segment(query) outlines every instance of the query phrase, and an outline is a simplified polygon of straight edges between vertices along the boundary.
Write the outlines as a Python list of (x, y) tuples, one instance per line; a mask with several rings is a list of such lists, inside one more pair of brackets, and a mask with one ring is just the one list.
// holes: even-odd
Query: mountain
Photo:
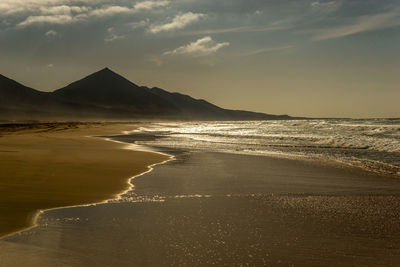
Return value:
[(176, 111), (176, 107), (167, 101), (155, 94), (145, 88), (140, 87), (107, 68), (105, 68), (65, 87), (55, 91), (53, 93), (59, 100), (93, 106), (98, 108), (124, 110), (124, 111), (136, 114), (145, 114), (149, 115), (158, 114), (172, 114)]
[(54, 97), (53, 93), (47, 92), (42, 92), (25, 86), (17, 82), (2, 75), (0, 75), (0, 120), (33, 120), (67, 118), (80, 118), (94, 114), (100, 110), (87, 106), (72, 102), (65, 101)]
[(45, 115), (46, 111), (49, 105), (53, 105), (55, 103), (49, 100), (49, 93), (41, 92), (25, 86), (2, 75), (0, 75), (0, 119), (18, 119), (23, 117), (27, 119), (30, 119), (34, 117), (41, 116)]
[(245, 111), (224, 109), (201, 99), (195, 99), (187, 95), (176, 93), (172, 93), (157, 87), (151, 88), (137, 85), (107, 68), (105, 68), (84, 78), (52, 92), (41, 92), (18, 83), (0, 74), (0, 119), (39, 119), (43, 120), (50, 119), (83, 119), (87, 120), (104, 118), (109, 119), (161, 118), (177, 119), (238, 120), (283, 119), (291, 118), (286, 115), (279, 116)]
[(45, 100), (47, 94), (33, 89), (25, 86), (21, 84), (2, 75), (0, 75), (0, 104), (2, 108), (28, 107), (32, 106), (32, 103), (37, 103), (41, 102)]
[(179, 113), (180, 117), (189, 119), (191, 118), (212, 119), (219, 118), (225, 120), (235, 120), (264, 119), (287, 119), (291, 117), (285, 115), (272, 115), (268, 114), (245, 111), (237, 110), (230, 110), (221, 108), (202, 99), (195, 99), (187, 95), (182, 94), (178, 93), (171, 93), (159, 88), (155, 87), (150, 89), (149, 90), (155, 94), (160, 96), (166, 101), (175, 105), (179, 109)]

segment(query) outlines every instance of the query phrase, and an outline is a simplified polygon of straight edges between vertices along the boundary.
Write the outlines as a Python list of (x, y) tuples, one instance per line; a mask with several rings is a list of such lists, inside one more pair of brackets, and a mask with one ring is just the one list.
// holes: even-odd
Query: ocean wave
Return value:
[(260, 155), (280, 155), (328, 160), (362, 168), (372, 171), (387, 174), (400, 176), (400, 119), (373, 119), (369, 120), (337, 119), (331, 120), (296, 120), (220, 122), (173, 122), (155, 123), (139, 129), (141, 133), (163, 136), (163, 138), (150, 141), (140, 141), (139, 144), (161, 147), (210, 151), (216, 151)]

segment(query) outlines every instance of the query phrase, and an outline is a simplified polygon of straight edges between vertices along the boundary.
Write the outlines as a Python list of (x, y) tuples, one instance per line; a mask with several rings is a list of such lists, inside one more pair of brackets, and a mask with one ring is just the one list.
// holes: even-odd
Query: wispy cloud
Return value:
[(41, 8), (41, 14), (29, 16), (24, 20), (17, 25), (19, 27), (25, 27), (37, 24), (67, 24), (89, 20), (91, 18), (97, 17), (97, 18), (117, 15), (118, 14), (127, 14), (136, 12), (136, 10), (132, 8), (121, 6), (104, 6), (100, 8), (93, 9), (85, 7), (76, 7), (56, 6), (58, 7), (45, 8)]
[[(9, 0), (1, 0), (0, 7), (0, 15), (11, 15), (19, 13), (31, 14), (33, 13), (42, 12), (44, 14), (58, 14), (63, 13), (63, 14), (82, 8), (86, 8), (94, 5), (103, 2), (99, 0), (97, 1), (92, 1), (84, 0), (80, 1), (68, 0)], [(105, 2), (106, 0), (102, 1)]]
[[(110, 6), (108, 7), (117, 6), (124, 6), (123, 4), (115, 4), (116, 1), (108, 0), (2, 0), (0, 4), (0, 14), (11, 14), (25, 12), (29, 11), (31, 12), (39, 10), (44, 14), (66, 14), (71, 12), (75, 12), (79, 13), (93, 9), (100, 6)], [(166, 0), (152, 1), (148, 0), (148, 1), (137, 2), (134, 6), (128, 5), (125, 7), (129, 7), (132, 10), (138, 11), (143, 10), (150, 10), (155, 8), (168, 6), (171, 2)]]
[(112, 42), (118, 40), (125, 39), (127, 35), (119, 34), (115, 31), (114, 27), (111, 27), (107, 29), (107, 35), (105, 39), (103, 40), (106, 42)]
[(60, 36), (59, 33), (54, 30), (50, 30), (46, 32), (45, 35), (47, 38), (52, 39), (50, 38), (55, 38)]
[(132, 22), (120, 25), (117, 26), (119, 27), (109, 27), (107, 30), (106, 36), (104, 40), (106, 42), (113, 42), (119, 40), (125, 39), (134, 31), (139, 28), (145, 27), (145, 26), (149, 24), (149, 20), (148, 19), (136, 22)]
[(168, 23), (160, 25), (153, 25), (153, 26), (149, 28), (152, 33), (156, 33), (164, 31), (169, 31), (183, 28), (189, 24), (196, 22), (200, 20), (200, 18), (204, 17), (206, 15), (199, 13), (195, 13), (189, 12), (187, 13), (181, 14), (174, 17), (172, 21)]
[(341, 7), (342, 3), (343, 0), (337, 0), (333, 1), (323, 1), (325, 2), (319, 1), (315, 1), (311, 3), (312, 12), (317, 13), (318, 13), (325, 16), (328, 14), (330, 14), (336, 12)]
[(40, 7), (40, 11), (42, 15), (70, 15), (74, 13), (78, 13), (88, 12), (89, 10), (89, 8), (85, 6), (72, 6), (64, 5), (61, 5), (57, 6), (48, 6)]
[(183, 46), (177, 48), (171, 51), (168, 51), (163, 54), (166, 55), (185, 54), (195, 56), (203, 56), (211, 54), (216, 52), (220, 49), (226, 46), (228, 46), (231, 44), (229, 42), (225, 42), (219, 43), (214, 42), (210, 36), (206, 36), (196, 41)]
[(158, 7), (164, 7), (169, 5), (170, 3), (170, 1), (142, 1), (144, 2), (139, 2), (134, 5), (134, 9), (139, 11), (140, 10), (151, 10)]
[(149, 19), (145, 19), (147, 20), (144, 20), (136, 22), (131, 22), (126, 24), (129, 28), (129, 29), (133, 30), (131, 29), (136, 29), (144, 27), (150, 23)]
[(39, 15), (41, 16), (30, 16), (16, 26), (20, 27), (24, 27), (29, 26), (35, 24), (67, 24), (75, 21), (77, 20), (73, 17), (69, 15), (51, 15), (45, 16)]
[(293, 24), (291, 20), (281, 20), (273, 22), (267, 25), (262, 26), (256, 25), (258, 26), (243, 26), (227, 28), (215, 29), (211, 29), (201, 30), (191, 31), (183, 33), (185, 35), (207, 35), (225, 33), (231, 33), (252, 32), (264, 32), (280, 30), (285, 30), (289, 29), (293, 27)]
[(94, 16), (98, 16), (100, 17), (113, 15), (127, 13), (133, 13), (137, 11), (133, 8), (131, 8), (123, 6), (107, 6), (105, 7), (100, 8), (92, 10), (88, 13), (88, 15), (89, 17)]
[(244, 53), (243, 52), (242, 56), (251, 56), (260, 54), (265, 53), (269, 53), (286, 50), (290, 49), (294, 47), (293, 45), (287, 45), (285, 46), (273, 47), (269, 47), (258, 49)]
[(148, 61), (153, 63), (154, 64), (159, 67), (163, 65), (164, 63), (162, 59), (161, 60), (160, 56), (150, 56), (152, 57), (148, 58)]
[(399, 12), (393, 11), (372, 15), (361, 16), (356, 19), (351, 23), (347, 25), (330, 28), (322, 30), (318, 30), (316, 34), (313, 36), (313, 40), (323, 40), (343, 37), (360, 33), (365, 32), (381, 29), (393, 27), (400, 25), (400, 16)]
[(133, 7), (131, 6), (116, 5), (109, 1), (104, 0), (92, 1), (79, 1), (81, 6), (73, 5), (79, 2), (78, 1), (66, 0), (54, 0), (54, 2), (43, 0), (27, 0), (27, 4), (25, 7), (20, 1), (12, 2), (5, 0), (5, 3), (0, 3), (0, 14), (8, 14), (12, 12), (16, 13), (21, 12), (25, 14), (25, 18), (16, 25), (19, 27), (25, 27), (37, 24), (67, 24), (85, 21), (92, 19), (107, 17), (124, 14), (134, 14), (146, 10), (152, 10), (156, 8), (168, 6), (170, 2), (165, 0), (161, 1), (149, 1), (137, 2)]
[(340, 3), (337, 1), (333, 1), (325, 2), (315, 1), (311, 3), (311, 6), (314, 8), (331, 8), (338, 5)]

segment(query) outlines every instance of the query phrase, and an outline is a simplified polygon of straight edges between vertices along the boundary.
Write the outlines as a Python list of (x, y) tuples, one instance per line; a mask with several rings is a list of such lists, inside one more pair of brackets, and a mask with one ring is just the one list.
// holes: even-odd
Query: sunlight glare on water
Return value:
[(241, 121), (185, 122), (157, 123), (138, 129), (142, 133), (163, 137), (152, 141), (144, 141), (136, 142), (139, 144), (176, 149), (182, 149), (206, 151), (213, 151), (261, 155), (275, 155), (294, 157), (302, 157), (312, 159), (322, 159), (359, 167), (372, 171), (391, 175), (400, 176), (400, 119), (371, 119), (365, 120), (343, 119), (326, 119), (324, 120), (288, 120), (266, 121)]

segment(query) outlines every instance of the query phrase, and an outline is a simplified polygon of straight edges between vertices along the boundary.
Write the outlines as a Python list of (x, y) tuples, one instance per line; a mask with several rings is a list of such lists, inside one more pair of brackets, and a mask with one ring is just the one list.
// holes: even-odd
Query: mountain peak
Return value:
[(54, 91), (54, 95), (65, 101), (72, 103), (84, 104), (101, 108), (112, 108), (133, 112), (143, 112), (148, 114), (161, 113), (160, 109), (167, 112), (176, 108), (170, 103), (165, 101), (160, 97), (154, 94), (147, 89), (140, 87), (118, 74), (108, 68), (104, 68), (94, 73), (93, 73), (86, 77), (58, 90)]
[(115, 72), (110, 69), (111, 68), (106, 67), (92, 74), (97, 74), (95, 73), (102, 74), (112, 74), (120, 76)]
[(113, 71), (110, 68), (106, 67), (102, 69), (87, 76), (83, 79), (77, 82), (84, 81), (90, 81), (96, 83), (102, 84), (105, 85), (102, 83), (110, 83), (109, 85), (116, 82), (131, 83), (130, 81), (129, 81), (125, 78), (117, 73)]
[(110, 69), (107, 67), (104, 68), (99, 71), (102, 72), (112, 72), (111, 69)]
[(56, 93), (60, 91), (77, 90), (91, 91), (99, 93), (108, 91), (113, 90), (126, 90), (126, 89), (130, 90), (134, 87), (136, 89), (140, 87), (136, 85), (107, 67), (102, 69), (87, 76), (82, 79), (72, 83), (66, 87), (62, 88), (63, 89), (56, 90)]

